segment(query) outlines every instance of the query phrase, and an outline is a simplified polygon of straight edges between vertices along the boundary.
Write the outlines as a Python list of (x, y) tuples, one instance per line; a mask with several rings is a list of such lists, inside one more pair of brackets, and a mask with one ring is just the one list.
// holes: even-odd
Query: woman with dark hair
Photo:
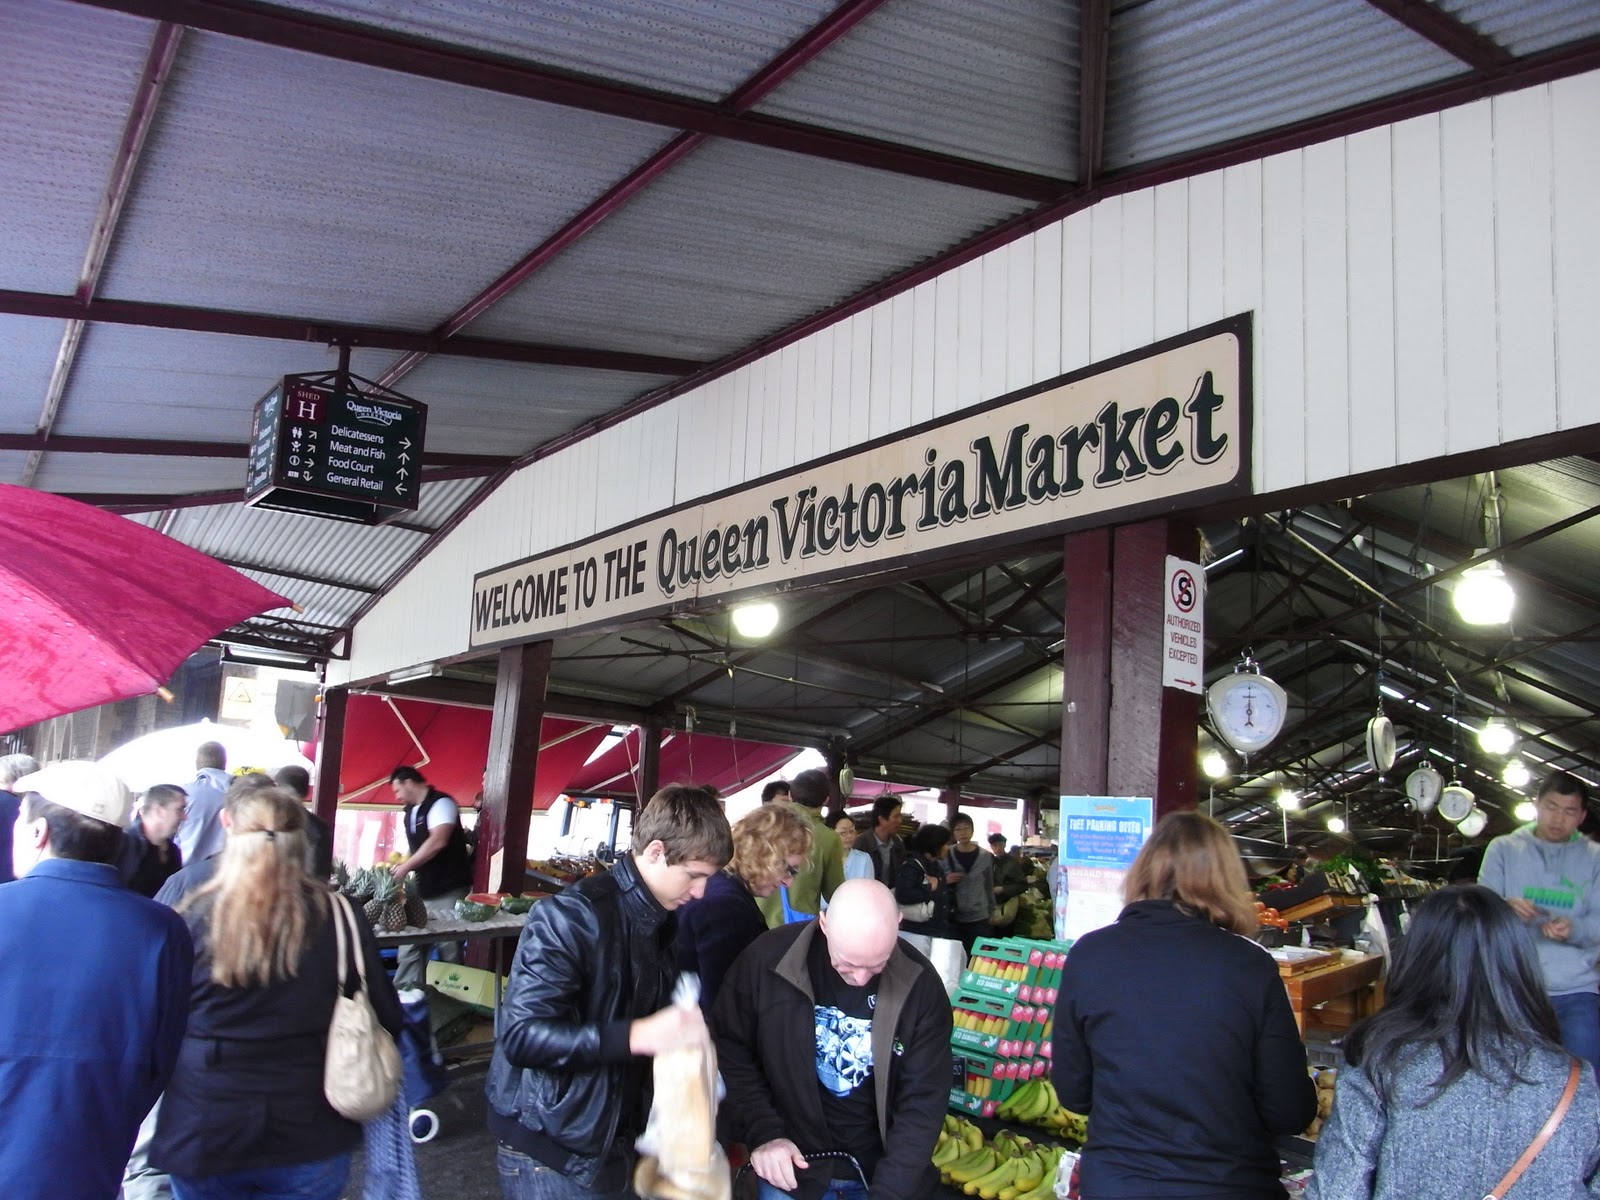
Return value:
[(1079, 938), (1067, 959), (1055, 1014), (1053, 1079), (1063, 1105), (1090, 1118), (1080, 1180), (1083, 1200), (1162, 1197), (1281, 1200), (1284, 1196), (1273, 1138), (1303, 1130), (1316, 1115), (1315, 1090), (1283, 983), (1271, 955), (1241, 935), (1255, 930), (1255, 917), (1242, 862), (1225, 828), (1202, 814), (1187, 810), (1164, 816), (1135, 861), (1122, 888), (1126, 904), (1116, 922)]
[[(1467, 885), (1439, 891), (1418, 907), (1390, 971), (1385, 1008), (1352, 1029), (1343, 1042), (1348, 1065), (1338, 1078), (1332, 1115), (1320, 1134), (1309, 1200), (1399, 1200), (1411, 1197), (1482, 1197), (1505, 1175), (1555, 1109), (1575, 1061), (1560, 1045), (1558, 1023), (1543, 986), (1532, 937), (1505, 901), (1484, 887)], [(1515, 1186), (1514, 1196), (1541, 1200), (1600, 1196), (1600, 1092), (1586, 1067), (1566, 1116)]]
[(675, 950), (678, 969), (699, 974), (702, 1008), (709, 1012), (727, 970), (744, 949), (768, 927), (755, 899), (770, 896), (804, 869), (813, 846), (811, 822), (789, 802), (778, 801), (753, 810), (732, 826), (733, 857), (723, 870), (707, 879), (703, 896), (679, 909)]
[(951, 837), (950, 830), (942, 825), (926, 825), (918, 829), (907, 842), (907, 853), (900, 867), (894, 892), (902, 914), (901, 932), (922, 934), (938, 938), (949, 938), (949, 890), (946, 885), (944, 860)]

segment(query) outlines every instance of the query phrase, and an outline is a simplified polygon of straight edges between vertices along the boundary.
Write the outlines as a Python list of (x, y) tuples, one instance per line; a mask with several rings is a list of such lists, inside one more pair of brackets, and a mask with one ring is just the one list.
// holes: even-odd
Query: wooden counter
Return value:
[(1354, 1017), (1367, 1016), (1381, 1004), (1381, 976), (1384, 959), (1380, 955), (1364, 956), (1346, 954), (1339, 962), (1285, 977), (1284, 982), (1298, 1026), (1304, 1032), (1306, 1012), (1325, 1002), (1348, 995), (1352, 999)]

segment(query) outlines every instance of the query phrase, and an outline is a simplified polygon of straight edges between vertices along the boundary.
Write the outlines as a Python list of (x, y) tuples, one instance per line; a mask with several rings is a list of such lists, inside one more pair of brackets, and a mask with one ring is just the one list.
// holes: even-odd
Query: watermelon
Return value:
[(470, 897), (456, 901), (455, 910), (460, 919), (470, 922), (479, 922), (487, 920), (497, 912), (497, 905), (482, 903)]
[(535, 901), (536, 897), (527, 895), (508, 896), (501, 903), (500, 907), (502, 911), (512, 914), (524, 914), (530, 910)]

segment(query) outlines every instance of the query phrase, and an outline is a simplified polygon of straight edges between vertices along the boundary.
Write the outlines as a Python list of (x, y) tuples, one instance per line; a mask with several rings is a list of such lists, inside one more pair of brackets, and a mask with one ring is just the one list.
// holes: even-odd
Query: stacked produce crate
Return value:
[(952, 1002), (955, 1024), (951, 1042), (962, 1085), (951, 1088), (950, 1107), (958, 1112), (992, 1117), (1001, 1102), (1028, 1080), (1048, 1075), (1054, 1006), (1069, 943), (1012, 938), (981, 939), (975, 944), (960, 987)]

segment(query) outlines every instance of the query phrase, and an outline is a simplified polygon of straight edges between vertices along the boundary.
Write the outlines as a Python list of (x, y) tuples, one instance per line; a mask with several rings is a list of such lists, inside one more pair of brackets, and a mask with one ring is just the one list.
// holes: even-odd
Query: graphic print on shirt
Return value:
[(874, 1066), (871, 1040), (872, 1018), (850, 1017), (835, 1006), (816, 1005), (815, 1010), (816, 1071), (821, 1086), (832, 1094), (841, 1098), (848, 1096), (870, 1078)]
[(1576, 908), (1581, 898), (1583, 888), (1564, 876), (1559, 881), (1559, 886), (1528, 886), (1523, 889), (1523, 897), (1540, 909), (1570, 912)]

